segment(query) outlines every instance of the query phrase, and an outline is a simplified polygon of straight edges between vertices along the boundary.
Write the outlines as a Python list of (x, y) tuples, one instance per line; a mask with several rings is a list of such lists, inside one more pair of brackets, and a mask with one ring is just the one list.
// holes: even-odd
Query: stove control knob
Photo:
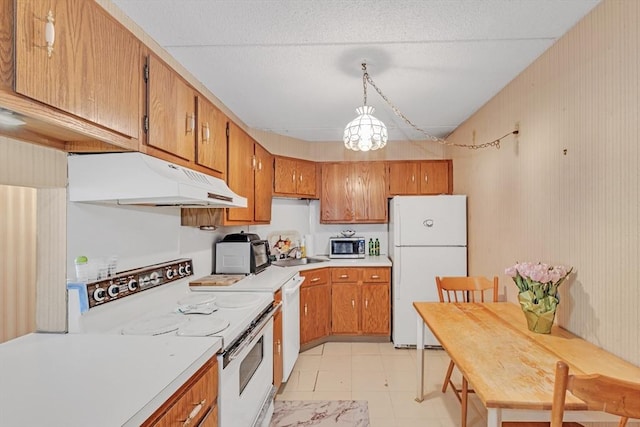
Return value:
[(116, 298), (119, 292), (119, 286), (115, 284), (111, 284), (108, 288), (107, 292), (110, 297), (112, 298)]
[(165, 275), (167, 279), (170, 279), (174, 277), (175, 273), (175, 271), (171, 268), (169, 268), (165, 271)]
[(191, 265), (186, 263), (185, 268), (186, 275), (190, 275), (191, 273)]
[(138, 289), (138, 282), (134, 279), (132, 279), (128, 282), (127, 286), (130, 292), (133, 292)]
[(155, 271), (153, 272), (152, 272), (150, 276), (150, 280), (153, 285), (157, 285), (160, 283), (160, 279), (159, 274)]
[(186, 274), (185, 271), (185, 267), (182, 265), (180, 265), (178, 269), (178, 272), (180, 276), (184, 276)]
[(106, 296), (105, 290), (103, 288), (97, 287), (99, 288), (96, 288), (93, 294), (93, 297), (96, 302), (103, 302)]

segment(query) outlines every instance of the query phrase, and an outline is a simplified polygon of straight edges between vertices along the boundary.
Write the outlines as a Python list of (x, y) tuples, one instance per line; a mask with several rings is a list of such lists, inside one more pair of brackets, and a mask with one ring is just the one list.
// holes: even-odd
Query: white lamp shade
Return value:
[(387, 129), (384, 123), (372, 115), (375, 110), (373, 107), (365, 105), (355, 109), (359, 116), (346, 125), (343, 139), (346, 148), (356, 151), (363, 151), (376, 150), (382, 148), (386, 145), (388, 138)]

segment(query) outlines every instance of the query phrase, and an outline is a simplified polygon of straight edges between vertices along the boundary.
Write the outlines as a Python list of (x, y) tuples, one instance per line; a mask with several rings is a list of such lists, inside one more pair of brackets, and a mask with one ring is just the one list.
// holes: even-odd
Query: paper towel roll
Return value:
[(313, 238), (313, 235), (309, 234), (305, 234), (304, 237), (305, 241), (306, 255), (309, 256), (314, 256), (315, 254), (315, 246)]

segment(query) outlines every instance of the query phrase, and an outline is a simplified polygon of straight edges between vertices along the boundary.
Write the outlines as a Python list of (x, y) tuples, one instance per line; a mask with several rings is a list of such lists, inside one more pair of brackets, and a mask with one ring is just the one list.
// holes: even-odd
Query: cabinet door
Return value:
[(195, 105), (196, 101), (195, 93), (177, 73), (152, 54), (148, 57), (149, 77), (147, 85), (148, 108), (147, 112), (149, 125), (147, 140), (148, 145), (190, 161), (194, 161), (196, 125)]
[(254, 153), (254, 143), (248, 134), (247, 134), (233, 122), (229, 122), (228, 165), (228, 173), (227, 184), (233, 191), (242, 196), (247, 198), (247, 208), (227, 208), (227, 218), (231, 221), (236, 221), (253, 222), (254, 216), (254, 164), (255, 160)]
[(381, 334), (388, 335), (390, 332), (390, 307), (389, 284), (370, 284), (364, 283), (362, 286), (362, 322), (361, 326), (363, 334)]
[(312, 162), (302, 161), (298, 161), (297, 166), (297, 194), (303, 196), (316, 197), (316, 164)]
[(201, 96), (198, 96), (198, 125), (197, 144), (196, 163), (220, 173), (223, 178), (226, 174), (227, 158), (227, 117), (217, 108), (211, 103)]
[[(140, 120), (139, 98), (142, 75), (139, 41), (95, 2), (83, 0), (23, 0), (14, 2), (16, 8), (15, 91), (28, 97), (134, 138), (139, 138)], [(45, 27), (48, 11), (51, 11), (55, 30), (53, 49), (49, 57), (45, 44)]]
[(446, 194), (450, 193), (449, 188), (449, 161), (425, 161), (420, 164), (421, 175), (420, 188), (420, 193), (425, 195), (434, 194)]
[(254, 189), (255, 193), (255, 202), (254, 221), (268, 223), (271, 221), (271, 211), (273, 187), (273, 156), (259, 144), (255, 143), (255, 185)]
[(329, 335), (330, 331), (331, 314), (331, 289), (329, 284), (320, 285), (305, 287), (301, 288), (301, 300), (300, 298), (301, 311), (300, 319), (301, 325), (301, 345)]
[(413, 195), (418, 194), (418, 184), (420, 172), (418, 163), (414, 162), (401, 162), (396, 161), (388, 163), (389, 177), (389, 195)]
[(385, 166), (383, 162), (360, 162), (355, 164), (356, 175), (355, 179), (354, 196), (355, 208), (355, 222), (382, 223), (387, 223), (387, 196), (385, 174)]
[(359, 330), (358, 320), (359, 318), (360, 304), (359, 291), (360, 293), (359, 285), (353, 284), (340, 283), (332, 285), (331, 299), (332, 305), (332, 315), (331, 330), (333, 334), (358, 334)]
[(328, 284), (316, 286), (314, 289), (314, 302), (316, 309), (315, 314), (314, 335), (315, 339), (329, 336), (331, 332), (331, 316), (332, 310), (331, 291), (332, 293), (331, 285), (327, 283)]
[(273, 338), (274, 342), (273, 349), (273, 385), (277, 388), (281, 385), (283, 377), (283, 364), (282, 341), (283, 335), (282, 314), (282, 310), (278, 310), (274, 316), (274, 333)]
[(296, 193), (298, 177), (297, 172), (297, 160), (279, 157), (275, 157), (275, 178), (274, 188), (276, 193), (292, 194)]
[(351, 164), (347, 163), (324, 163), (321, 170), (322, 176), (321, 217), (321, 222), (352, 222), (355, 217), (353, 209), (353, 196), (354, 180)]

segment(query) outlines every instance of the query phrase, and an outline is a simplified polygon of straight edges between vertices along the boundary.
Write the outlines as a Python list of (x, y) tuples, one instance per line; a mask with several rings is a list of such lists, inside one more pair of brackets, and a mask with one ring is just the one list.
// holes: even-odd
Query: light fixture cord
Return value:
[(424, 135), (430, 140), (443, 145), (467, 148), (472, 149), (481, 149), (491, 147), (499, 149), (501, 140), (512, 134), (517, 135), (519, 134), (519, 130), (515, 130), (508, 133), (493, 141), (478, 145), (474, 144), (460, 144), (447, 141), (444, 139), (431, 135), (417, 126), (406, 117), (382, 92), (373, 81), (366, 70), (366, 63), (361, 64), (364, 72), (363, 76), (364, 92), (364, 104), (366, 105), (367, 94), (366, 93), (366, 82), (372, 85), (376, 91), (391, 108), (396, 115), (413, 128)]
[(362, 63), (363, 77), (363, 86), (364, 100), (363, 105), (365, 105), (366, 107), (367, 101), (367, 81), (369, 78), (369, 76), (366, 69), (366, 63)]

